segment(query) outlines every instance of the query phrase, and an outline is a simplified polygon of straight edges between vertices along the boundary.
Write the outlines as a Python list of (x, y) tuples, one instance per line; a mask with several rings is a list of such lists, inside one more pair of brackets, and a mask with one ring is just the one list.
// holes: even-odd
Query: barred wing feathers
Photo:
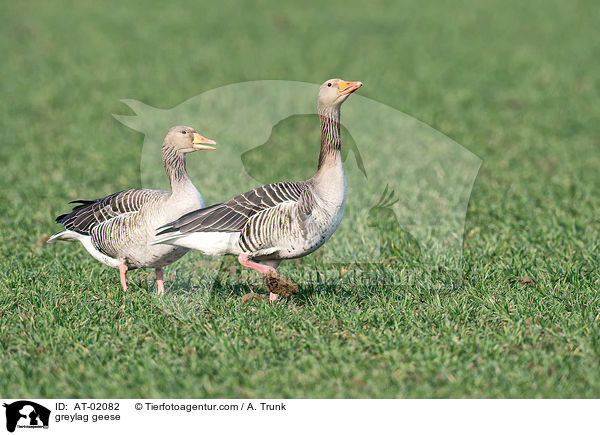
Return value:
[(238, 232), (242, 231), (250, 219), (258, 213), (277, 206), (288, 201), (298, 201), (301, 195), (305, 191), (307, 186), (306, 182), (281, 182), (262, 186), (237, 196), (223, 203), (211, 206), (188, 213), (172, 223), (160, 228), (159, 235), (178, 231), (182, 233), (199, 232)]
[(131, 189), (112, 194), (103, 198), (95, 200), (76, 200), (69, 203), (80, 204), (75, 206), (71, 212), (57, 217), (56, 222), (64, 225), (65, 229), (89, 236), (94, 228), (108, 221), (117, 219), (138, 212), (145, 203), (169, 192), (165, 192), (147, 189)]

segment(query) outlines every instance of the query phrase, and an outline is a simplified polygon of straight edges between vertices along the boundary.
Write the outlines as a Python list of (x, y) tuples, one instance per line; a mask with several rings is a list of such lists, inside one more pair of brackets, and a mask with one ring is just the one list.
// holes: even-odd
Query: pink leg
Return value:
[(160, 295), (164, 295), (164, 289), (163, 272), (163, 268), (155, 268), (156, 276), (156, 280), (158, 288), (158, 289), (157, 293)]
[(126, 273), (128, 269), (127, 265), (123, 263), (119, 265), (120, 278), (122, 287), (124, 292), (128, 291), (127, 290), (126, 275)]
[(266, 274), (270, 272), (275, 273), (277, 272), (272, 266), (264, 265), (249, 260), (249, 256), (246, 254), (240, 254), (238, 258), (239, 263), (243, 266), (248, 267), (255, 270), (261, 272), (259, 273)]
[[(238, 259), (239, 263), (243, 266), (248, 267), (261, 273), (264, 275), (268, 273), (272, 273), (277, 274), (276, 270), (272, 266), (264, 265), (254, 262), (250, 260), (248, 254), (239, 254)], [(278, 295), (272, 292), (270, 292), (269, 300), (272, 302), (277, 299)]]

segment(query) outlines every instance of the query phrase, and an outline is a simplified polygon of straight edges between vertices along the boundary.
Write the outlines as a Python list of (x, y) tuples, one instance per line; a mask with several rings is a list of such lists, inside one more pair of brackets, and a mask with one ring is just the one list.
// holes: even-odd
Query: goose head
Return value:
[(348, 97), (352, 93), (362, 86), (362, 82), (358, 81), (353, 82), (351, 81), (347, 81), (337, 78), (329, 79), (320, 86), (318, 98), (319, 106), (326, 108), (339, 107)]
[(205, 150), (207, 149), (212, 150), (216, 149), (212, 145), (216, 144), (215, 140), (208, 139), (197, 133), (193, 128), (186, 126), (175, 126), (168, 131), (163, 142), (163, 148), (171, 149), (174, 151), (181, 153), (187, 153), (199, 150)]

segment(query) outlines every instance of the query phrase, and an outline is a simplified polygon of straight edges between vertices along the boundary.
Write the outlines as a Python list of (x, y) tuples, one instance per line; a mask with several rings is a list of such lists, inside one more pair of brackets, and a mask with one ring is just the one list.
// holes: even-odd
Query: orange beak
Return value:
[(203, 150), (207, 149), (209, 150), (213, 150), (216, 148), (208, 145), (206, 144), (215, 145), (217, 144), (214, 140), (208, 139), (194, 132), (193, 147), (194, 149), (199, 150)]
[(339, 90), (342, 95), (346, 95), (351, 93), (353, 92), (362, 86), (362, 82), (358, 81), (355, 82), (340, 80), (338, 86), (339, 86)]

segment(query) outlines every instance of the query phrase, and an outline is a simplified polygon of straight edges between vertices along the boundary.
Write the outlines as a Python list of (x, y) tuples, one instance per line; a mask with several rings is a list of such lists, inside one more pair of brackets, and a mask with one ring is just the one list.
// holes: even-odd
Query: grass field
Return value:
[[(293, 398), (600, 397), (600, 276), (599, 271), (600, 207), (600, 43), (597, 37), (600, 9), (594, 1), (541, 1), (371, 2), (370, 6), (346, 2), (318, 2), (305, 6), (264, 1), (243, 7), (229, 1), (203, 5), (181, 2), (84, 2), (1, 2), (0, 155), (0, 397), (288, 397)], [(152, 276), (142, 271), (130, 273), (131, 292), (121, 293), (116, 272), (97, 263), (79, 245), (43, 245), (43, 236), (58, 231), (54, 216), (66, 211), (70, 199), (98, 197), (140, 184), (140, 155), (145, 137), (114, 120), (112, 113), (128, 113), (120, 99), (133, 98), (159, 108), (170, 108), (199, 93), (228, 84), (251, 80), (279, 79), (318, 83), (335, 76), (366, 83), (360, 94), (398, 109), (434, 127), (484, 160), (470, 198), (464, 235), (463, 274), (439, 269), (433, 280), (388, 286), (302, 284), (299, 298), (277, 305), (240, 303), (252, 286), (226, 276), (213, 286), (206, 274), (220, 263), (193, 252), (167, 270), (167, 293), (161, 300), (153, 294)], [(319, 263), (310, 259), (281, 267), (288, 274), (301, 274)], [(214, 167), (201, 186), (206, 198), (219, 177)]]

